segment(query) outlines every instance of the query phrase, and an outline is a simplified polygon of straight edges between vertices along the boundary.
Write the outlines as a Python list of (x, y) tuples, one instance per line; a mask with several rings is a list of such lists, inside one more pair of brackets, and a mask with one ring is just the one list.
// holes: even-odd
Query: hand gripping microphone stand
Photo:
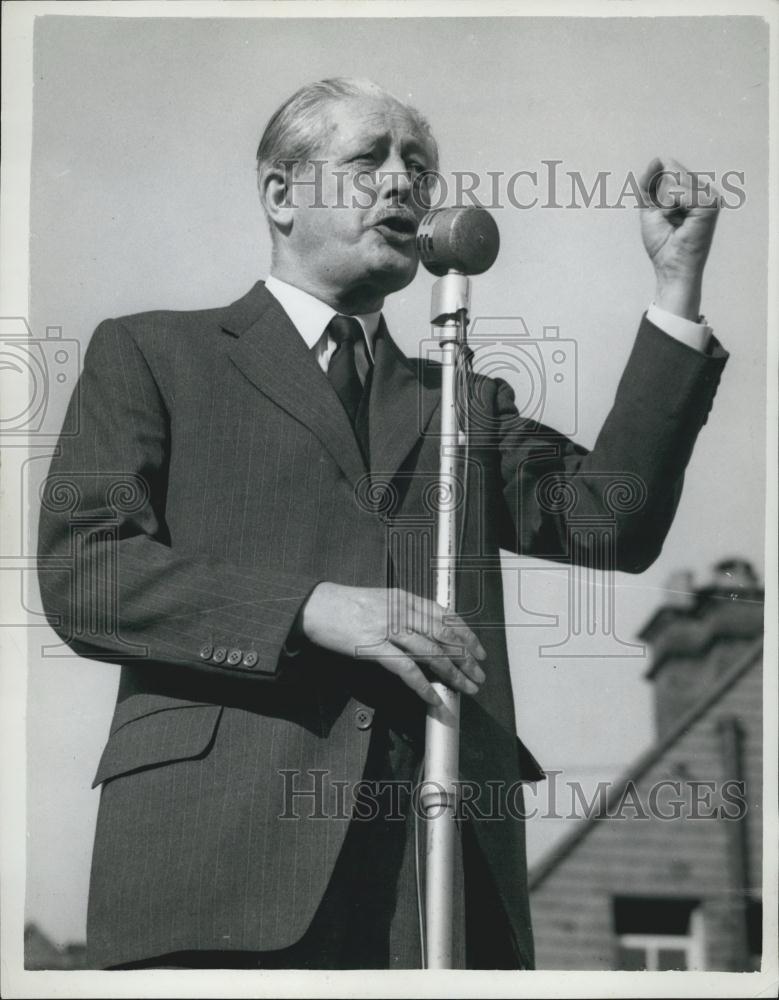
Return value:
[[(467, 352), (466, 340), (470, 301), (470, 275), (486, 272), (498, 255), (499, 235), (495, 220), (483, 208), (471, 207), (432, 210), (424, 217), (417, 232), (417, 248), (421, 263), (438, 278), (432, 289), (431, 320), (433, 335), (440, 339), (442, 358), (441, 418), (435, 577), (435, 602), (452, 612), (456, 610), (455, 576), (458, 549), (457, 513), (467, 500), (461, 487), (467, 474), (463, 455), (467, 444), (467, 423), (458, 419), (458, 415), (467, 413), (467, 388), (463, 368)], [(442, 703), (440, 707), (427, 707), (424, 776), (420, 798), (426, 833), (425, 896), (425, 967), (429, 969), (453, 968), (453, 885), (459, 757), (460, 695), (442, 683), (432, 684)]]

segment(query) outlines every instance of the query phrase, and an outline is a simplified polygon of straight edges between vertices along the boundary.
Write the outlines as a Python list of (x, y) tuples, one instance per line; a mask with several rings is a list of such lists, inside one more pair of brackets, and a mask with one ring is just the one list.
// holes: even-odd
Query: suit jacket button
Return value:
[(211, 658), (213, 651), (212, 645), (208, 644), (204, 644), (201, 648), (199, 652), (200, 658), (206, 660)]
[(258, 662), (258, 656), (257, 652), (253, 650), (248, 650), (245, 654), (243, 658), (243, 666), (250, 668), (253, 668)]
[(355, 711), (355, 723), (358, 729), (362, 730), (366, 730), (371, 727), (373, 719), (373, 711), (366, 708), (360, 708)]
[(227, 656), (227, 652), (226, 648), (221, 646), (215, 648), (212, 655), (212, 662), (219, 664), (223, 663)]
[(230, 665), (234, 666), (238, 665), (241, 661), (242, 657), (242, 651), (239, 649), (231, 649), (228, 654), (226, 662)]

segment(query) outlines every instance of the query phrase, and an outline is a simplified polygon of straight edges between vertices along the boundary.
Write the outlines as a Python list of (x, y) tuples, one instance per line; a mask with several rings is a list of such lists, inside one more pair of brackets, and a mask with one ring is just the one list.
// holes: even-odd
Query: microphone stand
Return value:
[[(424, 778), (420, 798), (426, 834), (425, 897), (425, 967), (429, 969), (453, 968), (453, 920), (454, 865), (457, 831), (456, 823), (459, 770), (460, 694), (438, 681), (432, 685), (442, 702), (440, 707), (427, 707)], [(457, 529), (458, 496), (465, 502), (459, 491), (458, 467), (467, 439), (458, 426), (458, 414), (467, 400), (457, 400), (458, 387), (463, 383), (457, 377), (459, 364), (465, 353), (470, 296), (470, 279), (461, 272), (450, 270), (435, 282), (432, 292), (431, 319), (433, 334), (440, 339), (442, 356), (441, 424), (437, 522), (437, 545), (435, 569), (435, 600), (443, 608), (454, 613), (456, 606), (455, 579), (458, 546)]]

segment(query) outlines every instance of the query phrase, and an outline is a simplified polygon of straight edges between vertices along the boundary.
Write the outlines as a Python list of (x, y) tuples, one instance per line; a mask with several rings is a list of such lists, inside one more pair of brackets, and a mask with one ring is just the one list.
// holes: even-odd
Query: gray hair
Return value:
[(328, 127), (326, 107), (336, 101), (364, 97), (378, 98), (393, 102), (406, 110), (430, 144), (434, 155), (433, 170), (438, 168), (438, 147), (428, 122), (417, 110), (368, 79), (337, 77), (314, 82), (299, 89), (273, 114), (265, 128), (257, 150), (258, 181), (269, 167), (278, 167), (284, 163), (304, 161), (311, 158), (321, 146)]

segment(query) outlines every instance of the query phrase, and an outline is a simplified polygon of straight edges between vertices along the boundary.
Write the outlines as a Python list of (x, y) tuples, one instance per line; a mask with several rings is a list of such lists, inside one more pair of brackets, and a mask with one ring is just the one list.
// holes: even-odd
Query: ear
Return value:
[(261, 201), (271, 223), (280, 229), (287, 231), (291, 228), (294, 211), (290, 194), (289, 175), (281, 167), (271, 166), (266, 169), (258, 179), (258, 186)]

